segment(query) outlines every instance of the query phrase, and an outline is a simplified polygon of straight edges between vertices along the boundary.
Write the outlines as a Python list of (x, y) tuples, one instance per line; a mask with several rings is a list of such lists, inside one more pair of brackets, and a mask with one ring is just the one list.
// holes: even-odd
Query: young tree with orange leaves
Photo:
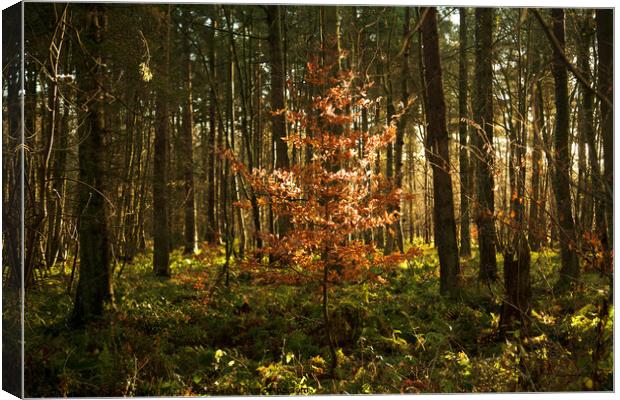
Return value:
[[(261, 251), (276, 262), (269, 267), (292, 268), (309, 281), (320, 282), (322, 289), (322, 302), (325, 331), (331, 352), (331, 372), (337, 367), (336, 345), (333, 338), (328, 305), (329, 293), (334, 284), (343, 280), (357, 282), (368, 279), (384, 282), (376, 268), (392, 266), (418, 253), (414, 248), (403, 255), (384, 256), (373, 244), (367, 244), (360, 239), (367, 230), (393, 223), (400, 217), (393, 206), (400, 201), (400, 189), (392, 187), (386, 178), (374, 171), (376, 152), (395, 140), (396, 124), (382, 127), (376, 134), (353, 129), (351, 122), (355, 115), (346, 112), (352, 105), (363, 109), (373, 103), (365, 97), (365, 89), (353, 90), (353, 73), (342, 73), (338, 81), (327, 77), (329, 68), (308, 64), (310, 84), (325, 87), (336, 81), (335, 85), (325, 90), (323, 94), (314, 98), (311, 114), (288, 112), (286, 117), (304, 132), (311, 131), (311, 137), (295, 134), (289, 136), (289, 144), (299, 149), (311, 144), (313, 151), (312, 160), (305, 166), (294, 165), (289, 169), (276, 169), (270, 173), (263, 169), (248, 170), (242, 163), (236, 163), (237, 172), (242, 173), (259, 197), (259, 203), (272, 205), (276, 217), (290, 219), (293, 228), (285, 235), (261, 234), (267, 246)], [(247, 262), (255, 266), (256, 260)], [(240, 206), (249, 206), (241, 202)]]

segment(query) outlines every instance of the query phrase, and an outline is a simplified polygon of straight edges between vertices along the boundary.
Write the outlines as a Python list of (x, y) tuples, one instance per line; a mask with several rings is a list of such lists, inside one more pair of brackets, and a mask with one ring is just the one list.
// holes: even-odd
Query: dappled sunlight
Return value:
[(613, 53), (613, 9), (354, 5), (21, 2), (3, 11), (2, 147), (3, 389), (18, 397), (101, 397), (380, 394), (595, 392), (601, 396), (614, 395)]

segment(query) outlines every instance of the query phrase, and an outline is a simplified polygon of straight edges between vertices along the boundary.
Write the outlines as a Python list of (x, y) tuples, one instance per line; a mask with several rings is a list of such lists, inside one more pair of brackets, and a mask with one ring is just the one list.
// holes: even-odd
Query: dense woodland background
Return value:
[[(5, 22), (3, 72), (3, 286), (9, 294), (19, 286), (23, 262), (26, 291), (26, 396), (357, 393), (612, 390), (613, 375), (613, 10), (570, 9), (96, 4), (25, 3), (25, 75), (14, 55), (19, 42)], [(19, 243), (21, 151), (24, 165), (24, 254)], [(20, 80), (25, 86), (23, 122), (20, 117)], [(12, 310), (5, 299), (4, 324), (10, 326)], [(18, 339), (4, 335), (5, 350)]]

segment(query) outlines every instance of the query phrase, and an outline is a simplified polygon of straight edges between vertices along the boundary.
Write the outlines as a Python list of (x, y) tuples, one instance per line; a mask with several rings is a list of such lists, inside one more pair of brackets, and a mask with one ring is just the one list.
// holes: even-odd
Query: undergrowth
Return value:
[(605, 280), (592, 271), (585, 274), (575, 291), (562, 295), (552, 292), (560, 260), (551, 250), (532, 254), (532, 279), (534, 299), (530, 330), (500, 335), (498, 325), (502, 294), (500, 283), (482, 287), (476, 280), (476, 258), (463, 261), (464, 284), (460, 299), (450, 300), (439, 296), (437, 254), (427, 247), (422, 256), (384, 275), (385, 283), (373, 282), (340, 285), (332, 294), (330, 314), (335, 328), (334, 336), (338, 346), (339, 367), (334, 377), (328, 377), (328, 347), (322, 325), (319, 285), (285, 284), (232, 268), (231, 286), (215, 285), (223, 259), (221, 248), (203, 248), (201, 254), (186, 259), (178, 252), (172, 255), (172, 280), (163, 280), (152, 276), (150, 255), (141, 256), (125, 267), (120, 278), (115, 275), (115, 300), (104, 318), (80, 330), (71, 330), (66, 323), (73, 303), (67, 289), (69, 275), (58, 270), (49, 271), (27, 295), (26, 314), (25, 373), (27, 397), (68, 396), (118, 396), (232, 394), (403, 393), (526, 391), (612, 390), (612, 341), (613, 307), (606, 318), (602, 308), (610, 289)]

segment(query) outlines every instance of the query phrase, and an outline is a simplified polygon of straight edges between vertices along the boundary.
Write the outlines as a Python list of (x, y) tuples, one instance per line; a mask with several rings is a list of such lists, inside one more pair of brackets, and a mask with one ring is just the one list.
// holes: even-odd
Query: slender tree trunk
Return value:
[(330, 375), (333, 377), (338, 364), (338, 359), (336, 351), (336, 345), (332, 333), (331, 319), (329, 316), (329, 292), (328, 288), (329, 282), (329, 273), (332, 269), (329, 258), (328, 252), (325, 250), (322, 255), (323, 263), (324, 261), (322, 284), (322, 311), (325, 328), (325, 332), (331, 356), (330, 365)]
[(417, 226), (416, 214), (414, 208), (414, 198), (416, 189), (415, 172), (414, 140), (414, 135), (410, 135), (408, 143), (408, 152), (407, 156), (408, 166), (408, 190), (410, 195), (408, 201), (408, 222), (409, 220), (408, 239), (410, 244), (414, 244), (414, 236), (416, 236), (416, 224)]
[[(531, 291), (530, 268), (531, 255), (525, 228), (525, 207), (526, 165), (525, 150), (527, 146), (527, 132), (523, 120), (526, 116), (526, 102), (527, 88), (523, 74), (524, 67), (521, 40), (521, 31), (517, 29), (517, 48), (518, 56), (517, 67), (518, 71), (517, 78), (517, 105), (518, 111), (514, 139), (510, 141), (510, 164), (514, 179), (514, 191), (511, 195), (510, 214), (510, 223), (506, 244), (503, 249), (504, 263), (504, 285), (507, 296), (503, 302), (500, 320), (500, 326), (505, 332), (514, 329), (515, 321), (519, 321), (525, 330), (528, 325), (528, 317), (531, 306)], [(525, 51), (529, 58), (529, 40)]]
[[(376, 245), (381, 249), (385, 249), (386, 246), (385, 241), (384, 227), (380, 226), (375, 229), (374, 240)], [(381, 169), (381, 154), (380, 149), (376, 151), (377, 156), (375, 162), (375, 174), (379, 174)], [(375, 107), (375, 120), (374, 118), (375, 125), (379, 126), (380, 122), (381, 110), (380, 104), (378, 102)]]
[[(267, 6), (267, 18), (269, 29), (269, 37), (268, 35), (271, 78), (271, 96), (272, 128), (272, 139), (275, 144), (276, 151), (274, 164), (276, 169), (288, 169), (290, 165), (288, 154), (287, 145), (285, 141), (286, 136), (284, 90), (284, 86), (285, 74), (281, 44), (282, 40), (281, 23), (280, 12), (281, 14), (281, 6), (277, 5)], [(280, 237), (285, 236), (290, 228), (290, 218), (283, 216), (278, 217), (278, 232)]]
[(422, 25), (423, 53), (425, 76), (427, 84), (427, 97), (428, 129), (426, 151), (433, 170), (434, 208), (433, 216), (435, 226), (440, 228), (435, 230), (435, 244), (438, 250), (440, 265), (440, 292), (444, 295), (455, 295), (458, 289), (460, 272), (454, 213), (453, 194), (450, 172), (449, 139), (446, 124), (446, 116), (439, 48), (439, 39), (437, 25), (436, 8), (429, 7)]
[[(603, 185), (596, 146), (596, 133), (594, 125), (594, 94), (586, 88), (584, 83), (580, 83), (581, 100), (579, 108), (579, 154), (580, 184), (578, 188), (583, 197), (579, 208), (579, 222), (583, 233), (592, 231), (594, 224), (594, 208), (602, 210), (601, 200), (604, 196)], [(594, 34), (592, 12), (584, 9), (585, 14), (580, 29), (578, 52), (579, 67), (588, 85), (592, 85), (592, 75), (590, 71), (590, 47), (593, 41)], [(606, 235), (602, 227), (596, 226), (597, 232), (601, 238)], [(589, 155), (585, 156), (586, 150)]]
[(494, 162), (493, 133), (492, 61), (493, 10), (489, 8), (476, 8), (475, 14), (476, 18), (475, 30), (476, 34), (476, 42), (475, 46), (476, 60), (475, 64), (476, 74), (474, 110), (475, 121), (479, 125), (475, 139), (476, 149), (479, 159), (477, 163), (477, 199), (476, 222), (478, 229), (480, 258), (479, 279), (484, 281), (497, 280), (496, 243), (496, 235), (494, 221), (494, 187), (493, 166)]
[[(152, 144), (151, 137), (153, 134), (152, 129), (144, 129), (146, 132), (141, 135), (138, 143), (138, 147), (142, 152), (142, 148), (145, 147), (144, 158), (141, 169), (141, 174), (142, 178), (140, 181), (139, 197), (136, 197), (135, 203), (137, 211), (136, 242), (135, 242), (137, 251), (144, 253), (146, 250), (146, 238), (144, 226), (145, 218), (145, 200), (147, 193), (148, 182), (146, 178), (148, 167), (150, 165), (154, 146)], [(144, 126), (144, 121), (142, 123)]]
[[(251, 131), (252, 121), (248, 122), (248, 111), (251, 107), (250, 105), (251, 101), (250, 97), (246, 91), (247, 85), (244, 83), (249, 83), (249, 77), (252, 72), (244, 74), (240, 66), (237, 50), (233, 36), (229, 34), (229, 40), (234, 66), (233, 72), (235, 72), (239, 83), (239, 91), (241, 103), (241, 118), (242, 146), (245, 151), (246, 161), (247, 166), (251, 170), (256, 166), (255, 159), (256, 158), (251, 149), (252, 136)], [(252, 187), (246, 188), (240, 178), (235, 177), (236, 187), (241, 186), (248, 197), (250, 201), (254, 228), (254, 234), (253, 236), (256, 240), (257, 249), (262, 247), (262, 240), (258, 234), (260, 231), (260, 211), (256, 195)], [(245, 227), (243, 216), (240, 209), (238, 211), (240, 224)], [(233, 26), (230, 16), (227, 14), (228, 27), (232, 32)], [(245, 244), (245, 228), (243, 228), (241, 233)]]
[[(2, 123), (2, 286), (2, 389), (18, 397), (26, 396), (23, 390), (22, 381), (24, 374), (22, 333), (24, 328), (22, 318), (23, 314), (17, 311), (23, 305), (22, 301), (23, 290), (28, 288), (28, 281), (22, 286), (25, 271), (22, 263), (24, 251), (23, 233), (27, 226), (23, 217), (28, 215), (26, 210), (31, 207), (31, 203), (25, 196), (24, 183), (26, 179), (26, 171), (23, 166), (28, 166), (24, 158), (26, 139), (29, 135), (30, 122), (34, 119), (36, 99), (32, 95), (33, 103), (32, 107), (26, 100), (25, 94), (20, 92), (23, 87), (29, 90), (34, 81), (28, 71), (31, 67), (24, 58), (21, 47), (25, 40), (22, 27), (24, 3), (16, 3), (2, 11)], [(27, 72), (25, 77), (20, 71)]]
[[(216, 181), (216, 160), (215, 156), (216, 148), (217, 127), (216, 108), (217, 101), (215, 89), (212, 86), (209, 91), (208, 113), (209, 125), (209, 131), (207, 143), (207, 153), (205, 170), (207, 177), (206, 216), (207, 223), (206, 232), (206, 240), (210, 243), (215, 243), (217, 239), (216, 202), (216, 194), (217, 190)], [(213, 28), (207, 31), (208, 53), (208, 59), (209, 67), (214, 79), (214, 85), (217, 81), (217, 71), (215, 67), (215, 59), (216, 55), (215, 48), (216, 46)]]
[[(27, 170), (22, 169), (24, 150), (25, 138), (28, 134), (28, 129), (34, 131), (34, 103), (29, 111), (24, 110), (26, 118), (22, 119), (22, 110), (26, 105), (24, 97), (20, 98), (21, 80), (25, 79), (29, 85), (37, 83), (32, 75), (25, 77), (21, 75), (21, 44), (24, 39), (21, 34), (22, 8), (21, 4), (16, 4), (2, 11), (3, 23), (3, 69), (2, 84), (3, 96), (3, 113), (2, 142), (3, 157), (2, 164), (3, 184), (2, 203), (2, 251), (3, 261), (2, 266), (4, 291), (3, 306), (11, 303), (13, 299), (17, 300), (26, 265), (22, 265), (22, 249), (24, 242), (21, 226), (25, 223), (22, 216), (21, 206), (28, 209), (31, 202), (22, 195), (23, 188), (22, 177), (25, 181)], [(3, 341), (4, 359), (12, 361), (14, 356), (18, 361), (8, 369), (6, 365), (3, 371), (3, 381), (13, 394), (17, 395), (17, 390), (21, 377), (20, 344), (16, 341), (9, 346)], [(22, 329), (18, 314), (12, 313), (18, 317), (5, 320), (5, 333), (11, 328), (17, 333)]]
[[(130, 114), (129, 112), (127, 118), (129, 122), (127, 129), (127, 140), (133, 144), (131, 146), (133, 150), (131, 154), (130, 166), (127, 177), (129, 184), (130, 195), (126, 202), (127, 212), (123, 228), (125, 232), (125, 247), (123, 251), (123, 262), (131, 261), (138, 251), (138, 245), (140, 234), (140, 217), (143, 212), (144, 204), (142, 194), (143, 193), (144, 179), (143, 153), (144, 149), (144, 128), (143, 119), (137, 115)], [(140, 110), (138, 99), (138, 94), (135, 92), (132, 104)]]
[(532, 167), (530, 197), (529, 221), (528, 226), (528, 239), (531, 249), (535, 251), (539, 251), (542, 239), (542, 236), (546, 230), (543, 225), (540, 215), (544, 210), (542, 199), (544, 196), (540, 183), (542, 168), (542, 128), (544, 119), (541, 114), (543, 111), (542, 105), (538, 98), (538, 91), (541, 90), (540, 83), (537, 79), (532, 85), (531, 97), (532, 109)]
[[(394, 145), (394, 170), (395, 186), (401, 190), (403, 186), (403, 152), (405, 131), (408, 124), (408, 120), (409, 112), (408, 108), (409, 104), (409, 83), (410, 79), (409, 64), (409, 43), (408, 41), (402, 57), (401, 75), (402, 73), (401, 84), (401, 99), (402, 103), (405, 108), (405, 112), (401, 116), (397, 126), (396, 139)], [(392, 224), (392, 228), (395, 232), (395, 240), (399, 250), (404, 253), (404, 244), (402, 222), (402, 218), (400, 218)], [(410, 8), (406, 6), (403, 27), (403, 39), (409, 35), (410, 13)], [(401, 207), (400, 201), (396, 207), (396, 211), (401, 215)]]
[[(256, 90), (256, 128), (254, 136), (254, 159), (256, 167), (262, 165), (262, 102), (261, 90)], [(256, 236), (256, 247), (260, 250), (263, 246), (262, 235), (262, 224), (261, 209), (258, 203), (257, 197), (254, 191), (252, 191), (251, 204), (253, 210), (255, 234)], [(260, 89), (262, 80), (261, 69), (257, 63), (256, 68), (256, 87)], [(261, 254), (257, 254), (257, 258), (261, 258)]]
[[(364, 107), (362, 107), (361, 116), (362, 132), (367, 133), (369, 132), (368, 115), (368, 108)], [(372, 229), (367, 229), (364, 233), (364, 242), (367, 244), (371, 244), (373, 241), (373, 234)]]
[[(235, 68), (236, 60), (234, 46), (234, 40), (232, 40), (232, 34), (230, 34), (229, 51), (230, 64), (229, 73), (229, 89), (227, 92), (228, 127), (229, 126), (227, 137), (227, 148), (236, 154), (235, 143), (236, 132), (235, 125), (237, 118), (235, 110), (235, 97), (237, 92), (235, 83), (237, 79), (236, 74), (237, 69)], [(240, 207), (230, 207), (230, 219), (232, 226), (232, 232), (229, 240), (235, 241), (235, 232), (239, 233), (239, 240), (238, 244), (239, 256), (242, 259), (245, 253), (246, 240), (245, 233), (245, 223)], [(232, 187), (229, 196), (230, 200), (234, 203), (239, 202), (240, 198), (239, 177), (235, 174), (231, 174), (231, 183)], [(230, 9), (225, 8), (226, 19), (230, 20)], [(235, 224), (239, 228), (235, 229)], [(230, 167), (227, 161), (228, 169)]]
[(56, 198), (47, 195), (53, 193), (49, 188), (49, 182), (54, 171), (53, 166), (56, 162), (56, 155), (55, 148), (57, 148), (56, 137), (58, 134), (57, 124), (58, 126), (59, 102), (58, 86), (54, 81), (50, 85), (48, 96), (48, 107), (50, 111), (47, 130), (48, 134), (46, 147), (43, 155), (42, 170), (41, 176), (42, 180), (41, 203), (44, 207), (44, 214), (47, 219), (47, 235), (45, 235), (45, 241), (43, 244), (45, 247), (44, 258), (46, 267), (49, 269), (55, 264), (55, 254), (57, 247), (56, 237), (54, 235), (54, 224), (57, 210), (56, 203)]
[[(183, 144), (182, 114), (179, 109), (178, 104), (170, 99), (166, 99), (169, 115), (169, 161), (167, 169), (168, 185), (168, 220), (170, 236), (169, 242), (171, 251), (179, 247), (184, 246), (184, 207), (185, 189), (184, 168), (185, 158), (182, 154)], [(169, 87), (172, 88), (173, 81), (169, 80)]]
[(192, 254), (196, 249), (195, 203), (195, 191), (193, 169), (194, 171), (193, 154), (193, 116), (192, 93), (192, 67), (189, 49), (187, 45), (186, 71), (186, 103), (183, 112), (183, 130), (182, 135), (183, 151), (182, 158), (184, 173), (184, 187), (185, 191), (184, 204), (184, 254)]
[(467, 34), (467, 9), (463, 7), (459, 9), (460, 18), (459, 31), (459, 143), (460, 147), (459, 156), (460, 180), (460, 256), (465, 257), (469, 257), (471, 253), (470, 220), (469, 202), (470, 190), (470, 173), (468, 149), (468, 124), (464, 119), (468, 119), (468, 112), (467, 108), (468, 96), (467, 49), (468, 45)]
[[(613, 15), (613, 9), (596, 9), (596, 23), (597, 47), (599, 60), (598, 67), (598, 89), (609, 99), (613, 99)], [(608, 249), (613, 249), (613, 159), (614, 155), (613, 146), (613, 110), (611, 106), (602, 100), (600, 103), (600, 117), (601, 121), (600, 126), (603, 143), (604, 174), (605, 202), (605, 214), (607, 225), (607, 235)]]
[(67, 123), (68, 115), (68, 104), (64, 103), (62, 117), (58, 119), (58, 124), (57, 133), (58, 139), (54, 144), (55, 155), (52, 166), (52, 173), (49, 177), (52, 179), (51, 186), (52, 199), (50, 203), (51, 209), (48, 221), (48, 233), (47, 252), (46, 259), (51, 267), (53, 266), (59, 258), (62, 259), (63, 237), (62, 233), (63, 221), (63, 215), (65, 203), (65, 175), (68, 141)]
[[(387, 143), (386, 160), (386, 179), (393, 185), (394, 165), (394, 143)], [(392, 226), (386, 223), (385, 228), (385, 245), (384, 254), (390, 254), (393, 252), (394, 242), (394, 235), (395, 233)], [(386, 124), (390, 124), (395, 113), (394, 106), (393, 106), (391, 93), (388, 93), (386, 97)], [(394, 207), (390, 207), (390, 211), (392, 211)]]
[[(554, 244), (557, 240), (557, 233), (556, 224), (552, 222), (556, 220), (555, 196), (553, 194), (553, 184), (550, 182), (553, 178), (553, 170), (554, 164), (552, 150), (553, 145), (552, 140), (550, 121), (551, 110), (545, 105), (548, 101), (543, 95), (543, 90), (542, 81), (537, 81), (537, 100), (540, 108), (539, 112), (539, 116), (542, 126), (541, 131), (547, 168), (545, 169), (544, 178), (544, 186), (541, 192), (541, 208), (539, 214), (541, 230), (539, 238), (543, 241), (542, 245), (547, 245), (547, 236), (549, 239), (548, 244), (549, 248), (553, 248)], [(549, 218), (549, 223), (547, 223), (547, 215)]]
[(169, 131), (170, 118), (168, 106), (169, 66), (170, 6), (168, 6), (167, 16), (163, 16), (166, 12), (162, 10), (162, 15), (160, 24), (161, 38), (161, 56), (163, 60), (160, 72), (158, 91), (156, 95), (156, 125), (154, 141), (153, 178), (153, 235), (154, 239), (153, 262), (154, 273), (158, 276), (170, 277), (169, 262), (170, 236), (168, 218), (168, 200), (167, 175)]
[[(551, 67), (555, 83), (555, 101), (556, 113), (554, 137), (554, 177), (553, 182), (556, 204), (562, 267), (560, 272), (561, 276), (558, 285), (562, 287), (575, 282), (579, 275), (579, 263), (576, 251), (576, 238), (572, 208), (572, 204), (570, 188), (569, 141), (569, 121), (568, 82), (567, 71), (560, 52), (553, 45), (553, 55)], [(561, 46), (561, 50), (564, 51), (564, 9), (552, 9), (551, 12), (553, 33)]]
[[(418, 59), (419, 79), (422, 97), (422, 108), (423, 108), (421, 129), (424, 142), (428, 143), (428, 133), (426, 116), (428, 115), (428, 101), (427, 88), (425, 76), (425, 69), (423, 61), (423, 45), (422, 30), (418, 29)], [(432, 213), (428, 210), (432, 207), (432, 200), (429, 194), (429, 162), (426, 156), (424, 163), (423, 175), (424, 177), (424, 187), (423, 191), (424, 195), (424, 243), (429, 244), (431, 239), (430, 239), (433, 229), (431, 218)], [(421, 7), (416, 7), (416, 13), (418, 24), (421, 24), (423, 16)]]

